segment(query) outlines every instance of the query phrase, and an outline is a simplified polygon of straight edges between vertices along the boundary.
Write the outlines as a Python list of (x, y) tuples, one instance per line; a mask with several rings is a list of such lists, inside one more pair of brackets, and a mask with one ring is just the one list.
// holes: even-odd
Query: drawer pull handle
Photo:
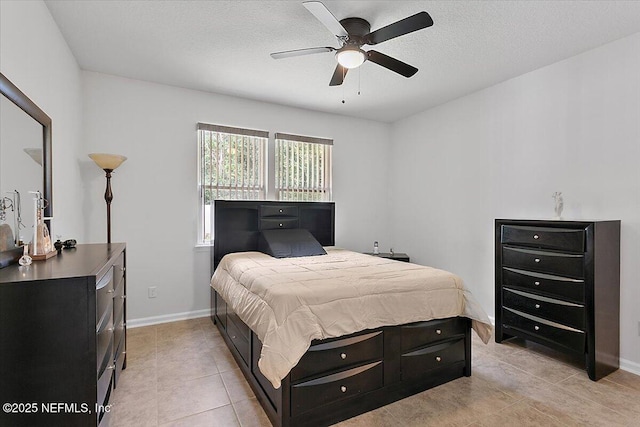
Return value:
[(283, 210), (281, 209), (279, 209), (279, 213), (283, 213)]
[(343, 385), (340, 389), (342, 393), (345, 393), (347, 391), (347, 387)]
[(283, 227), (283, 224), (281, 223), (279, 223), (279, 227)]
[(441, 335), (442, 333), (443, 332), (439, 329), (436, 329), (436, 334)]
[(347, 357), (346, 353), (341, 353), (340, 356), (342, 360), (343, 358), (343, 360), (347, 358)]
[(121, 295), (121, 299), (124, 299), (122, 300), (126, 299), (126, 295), (123, 295), (122, 297)]
[(115, 330), (113, 329), (115, 328), (111, 327), (107, 329), (108, 332), (112, 332)]
[(541, 261), (540, 258), (536, 258), (533, 260), (537, 263), (539, 263)]
[(539, 239), (539, 235), (535, 234), (534, 233), (533, 237), (535, 240)]
[(231, 338), (234, 340), (236, 339), (236, 336), (234, 335), (233, 334)]
[(114, 293), (114, 289), (111, 289), (107, 291), (107, 295), (108, 294)]
[(540, 308), (540, 304), (535, 304), (535, 308), (538, 309)]
[(438, 363), (439, 362), (442, 360), (440, 356), (436, 356), (435, 359)]
[(534, 328), (537, 332), (540, 328), (539, 326), (535, 325)]
[(535, 286), (539, 286), (540, 284), (540, 282), (539, 281), (535, 281), (534, 284)]
[(107, 370), (113, 370), (115, 369), (115, 365), (111, 365), (109, 366), (108, 366), (104, 369)]

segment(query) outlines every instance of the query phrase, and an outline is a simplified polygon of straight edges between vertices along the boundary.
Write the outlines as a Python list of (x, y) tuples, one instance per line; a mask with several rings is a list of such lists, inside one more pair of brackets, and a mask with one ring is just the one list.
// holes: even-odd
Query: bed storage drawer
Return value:
[(428, 376), (428, 372), (442, 367), (448, 365), (459, 363), (463, 364), (465, 360), (465, 342), (463, 337), (461, 339), (453, 341), (447, 341), (410, 352), (402, 354), (401, 365), (401, 376), (403, 381), (418, 381), (423, 380)]
[(401, 326), (402, 351), (404, 352), (446, 339), (458, 336), (464, 336), (468, 322), (466, 318), (454, 318), (419, 322)]
[(296, 416), (302, 414), (306, 411), (340, 400), (353, 397), (383, 387), (383, 364), (381, 360), (372, 363), (308, 381), (296, 384), (291, 387), (291, 416)]
[(585, 335), (583, 331), (572, 328), (512, 309), (503, 308), (503, 326), (507, 331), (512, 328), (545, 340), (550, 341), (574, 351), (581, 353), (585, 351)]
[(502, 261), (505, 266), (565, 276), (576, 278), (580, 278), (584, 277), (584, 255), (568, 254), (507, 247), (503, 247)]
[(584, 302), (584, 280), (544, 274), (509, 268), (503, 268), (502, 275), (502, 286), (515, 287), (530, 290), (535, 293), (568, 300), (580, 303)]
[(582, 253), (585, 249), (585, 233), (584, 229), (573, 229), (542, 227), (521, 226), (511, 225), (502, 225), (501, 242), (507, 244), (524, 245), (563, 251)]
[(249, 365), (250, 361), (250, 346), (249, 339), (241, 331), (234, 321), (232, 321), (230, 316), (226, 319), (230, 321), (227, 322), (227, 331), (228, 335), (231, 340), (246, 364)]
[(298, 206), (275, 205), (260, 205), (260, 217), (298, 217)]
[(313, 344), (311, 346), (295, 367), (291, 370), (291, 378), (293, 382), (303, 378), (322, 373), (345, 368), (350, 366), (368, 361), (382, 359), (383, 355), (383, 331), (376, 331), (370, 333)]
[(504, 307), (511, 308), (526, 313), (569, 326), (580, 330), (584, 330), (585, 316), (584, 306), (577, 304), (530, 294), (523, 292), (506, 288), (503, 288), (503, 303)]

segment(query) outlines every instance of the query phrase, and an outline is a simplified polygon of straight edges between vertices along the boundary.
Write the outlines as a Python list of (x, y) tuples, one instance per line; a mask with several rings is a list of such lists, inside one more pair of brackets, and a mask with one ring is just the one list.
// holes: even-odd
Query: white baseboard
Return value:
[(155, 316), (137, 319), (132, 319), (127, 321), (127, 328), (133, 328), (154, 325), (182, 320), (186, 320), (211, 316), (211, 309), (205, 309), (201, 310), (170, 314), (167, 315)]
[(640, 376), (640, 363), (633, 362), (625, 359), (620, 359), (620, 369)]

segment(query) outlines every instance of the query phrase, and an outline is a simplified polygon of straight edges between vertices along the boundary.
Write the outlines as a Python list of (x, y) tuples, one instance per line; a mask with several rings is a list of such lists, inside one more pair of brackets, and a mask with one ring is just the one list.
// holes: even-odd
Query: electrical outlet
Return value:
[(157, 296), (157, 287), (153, 286), (148, 288), (148, 298), (156, 298)]

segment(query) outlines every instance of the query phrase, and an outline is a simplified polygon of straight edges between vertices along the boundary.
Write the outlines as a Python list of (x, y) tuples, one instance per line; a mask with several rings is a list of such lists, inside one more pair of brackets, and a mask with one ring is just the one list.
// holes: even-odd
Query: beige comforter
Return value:
[(487, 315), (464, 287), (461, 279), (452, 273), (428, 267), (385, 259), (335, 248), (326, 248), (328, 255), (322, 256), (276, 259), (259, 252), (230, 253), (222, 259), (211, 280), (211, 285), (227, 302), (231, 308), (257, 335), (263, 344), (262, 352), (258, 365), (262, 373), (276, 388), (280, 388), (281, 381), (298, 362), (314, 340), (340, 336), (367, 329), (456, 316), (463, 316), (473, 319), (473, 328), (486, 344), (491, 336), (491, 326)]

